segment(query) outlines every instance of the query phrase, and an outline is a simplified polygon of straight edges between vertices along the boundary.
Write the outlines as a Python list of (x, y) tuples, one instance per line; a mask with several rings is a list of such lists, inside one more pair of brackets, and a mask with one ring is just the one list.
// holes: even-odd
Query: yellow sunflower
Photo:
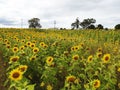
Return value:
[(40, 46), (44, 47), (43, 46), (46, 44), (44, 42), (40, 42)]
[(31, 43), (30, 47), (33, 48), (35, 47), (35, 43)]
[(53, 90), (53, 87), (51, 85), (47, 85), (47, 90)]
[(10, 62), (15, 62), (19, 60), (19, 56), (13, 56), (10, 58)]
[(68, 76), (66, 78), (67, 83), (68, 82), (74, 82), (76, 79), (76, 77), (72, 75)]
[(30, 46), (31, 44), (31, 42), (29, 41), (25, 43), (27, 44), (25, 45)]
[(17, 69), (22, 72), (25, 72), (27, 70), (28, 66), (26, 65), (20, 65)]
[(119, 72), (120, 72), (120, 67), (116, 70)]
[(99, 88), (100, 86), (100, 80), (97, 79), (93, 81), (93, 87), (95, 88)]
[(75, 55), (71, 58), (73, 58), (73, 60), (78, 60), (79, 59), (79, 55)]
[(87, 62), (92, 62), (93, 58), (93, 57), (94, 56), (90, 55), (87, 60)]
[(30, 61), (34, 61), (36, 58), (36, 56), (31, 56)]
[(47, 58), (46, 62), (48, 65), (52, 65), (53, 59), (54, 58), (50, 56), (48, 57)]
[(39, 50), (39, 48), (35, 47), (33, 49), (34, 54), (35, 52), (36, 54)]
[(18, 52), (18, 47), (13, 47), (12, 51), (15, 53)]
[(22, 79), (22, 72), (18, 71), (20, 70), (15, 69), (11, 71), (9, 77), (11, 80), (18, 81)]
[(43, 82), (42, 82), (40, 83), (40, 87), (42, 87), (46, 84)]
[(104, 55), (102, 59), (104, 63), (108, 63), (110, 59), (110, 54), (104, 54)]
[(102, 53), (100, 51), (98, 54), (97, 52), (97, 56), (99, 59), (102, 55)]

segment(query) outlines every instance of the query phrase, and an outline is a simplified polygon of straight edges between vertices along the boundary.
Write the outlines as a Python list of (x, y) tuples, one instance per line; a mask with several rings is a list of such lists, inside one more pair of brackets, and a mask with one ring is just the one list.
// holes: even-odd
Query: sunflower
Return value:
[(47, 58), (46, 62), (48, 65), (52, 65), (53, 59), (54, 58), (50, 56), (48, 57)]
[(120, 67), (116, 70), (119, 72), (120, 72)]
[(74, 82), (76, 79), (76, 77), (72, 75), (68, 76), (66, 78), (67, 83), (68, 82)]
[(40, 87), (42, 87), (46, 84), (43, 82), (42, 82), (40, 83)]
[(78, 49), (81, 47), (77, 46), (74, 46), (74, 51), (80, 50)]
[(53, 87), (51, 85), (47, 85), (47, 90), (53, 90)]
[(35, 43), (31, 43), (30, 47), (33, 48), (35, 47)]
[(44, 42), (40, 42), (40, 46), (44, 47), (43, 46), (46, 44)]
[(93, 60), (93, 56), (91, 55), (90, 55), (87, 60), (87, 62), (91, 62)]
[(30, 59), (30, 61), (34, 61), (36, 58), (36, 56), (32, 56)]
[(39, 48), (35, 47), (33, 49), (34, 54), (35, 52), (36, 54), (39, 50)]
[(100, 51), (98, 54), (97, 52), (97, 56), (99, 59), (102, 55), (102, 53)]
[(19, 56), (13, 56), (10, 58), (10, 62), (15, 62), (19, 60)]
[(22, 46), (21, 45), (20, 50), (22, 50), (26, 47), (24, 46)]
[(15, 53), (18, 52), (18, 47), (13, 47), (12, 51)]
[(78, 60), (79, 59), (79, 55), (75, 55), (71, 58), (73, 58), (73, 60)]
[(110, 58), (110, 54), (104, 54), (103, 58), (102, 59), (104, 63), (105, 63), (109, 62)]
[(97, 79), (93, 81), (93, 87), (95, 88), (99, 88), (100, 86), (100, 80)]
[(27, 70), (28, 66), (26, 65), (20, 65), (17, 69), (22, 72), (25, 72)]
[(29, 41), (25, 43), (27, 44), (25, 45), (30, 46), (31, 44), (31, 42)]
[(97, 50), (98, 52), (102, 52), (102, 48), (98, 48)]
[(11, 80), (18, 81), (22, 79), (22, 72), (18, 71), (20, 70), (15, 69), (11, 71), (9, 77)]

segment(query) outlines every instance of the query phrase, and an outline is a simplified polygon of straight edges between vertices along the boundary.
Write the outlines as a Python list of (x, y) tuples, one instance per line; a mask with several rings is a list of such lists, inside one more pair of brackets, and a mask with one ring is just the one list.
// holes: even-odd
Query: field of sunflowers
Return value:
[(120, 31), (108, 30), (109, 31), (99, 30), (47, 30), (25, 29), (6, 29), (2, 28), (1, 30), (0, 28), (0, 52), (3, 52), (2, 53), (4, 64), (7, 68), (6, 69), (6, 75), (7, 77), (5, 82), (4, 83), (5, 86), (9, 86), (8, 90), (120, 90), (120, 35)]

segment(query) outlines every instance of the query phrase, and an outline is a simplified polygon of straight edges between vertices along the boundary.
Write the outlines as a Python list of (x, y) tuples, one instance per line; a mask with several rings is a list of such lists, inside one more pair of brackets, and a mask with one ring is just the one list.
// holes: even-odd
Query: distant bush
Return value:
[(120, 29), (120, 24), (117, 24), (115, 27), (115, 29)]

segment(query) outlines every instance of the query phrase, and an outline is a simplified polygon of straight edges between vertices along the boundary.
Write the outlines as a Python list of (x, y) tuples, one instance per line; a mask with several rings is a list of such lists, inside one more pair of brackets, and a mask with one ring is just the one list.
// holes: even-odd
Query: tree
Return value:
[(84, 19), (80, 24), (80, 25), (83, 29), (87, 29), (89, 25), (90, 26), (92, 24), (96, 23), (96, 20), (92, 18), (87, 18), (89, 19)]
[(76, 29), (74, 28), (79, 29), (80, 22), (78, 18), (79, 17), (77, 17), (75, 22), (71, 24), (72, 29)]
[(39, 24), (40, 20), (39, 18), (33, 18), (29, 20), (28, 19), (29, 27), (30, 28), (41, 28), (42, 27), (40, 23)]
[(115, 29), (120, 29), (120, 24), (117, 24), (115, 27)]
[(98, 24), (96, 28), (99, 29), (104, 29), (104, 28), (102, 24)]
[(88, 29), (95, 29), (95, 26), (94, 25), (90, 25), (89, 27), (88, 25)]

